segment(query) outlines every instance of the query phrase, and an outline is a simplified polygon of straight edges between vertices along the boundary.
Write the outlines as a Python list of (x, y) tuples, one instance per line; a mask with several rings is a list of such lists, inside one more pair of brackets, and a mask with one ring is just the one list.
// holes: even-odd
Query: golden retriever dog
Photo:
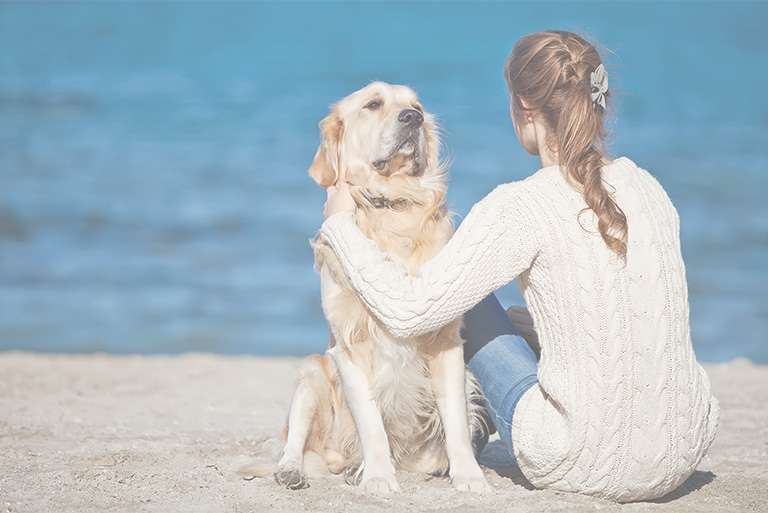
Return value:
[[(387, 494), (400, 491), (395, 473), (396, 469), (440, 475), (448, 474), (457, 490), (483, 492), (491, 490), (474, 456), (471, 440), (481, 421), (476, 399), (481, 392), (465, 368), (459, 320), (433, 332), (410, 339), (395, 339), (370, 312), (350, 284), (333, 250), (317, 238), (312, 244), (321, 281), (322, 306), (330, 328), (331, 342), (324, 356), (310, 356), (299, 372), (284, 436), (285, 444), (273, 475), (280, 484), (296, 489), (308, 486), (304, 455), (316, 453), (331, 473), (344, 473), (347, 481), (365, 491)], [(421, 265), (435, 255), (453, 234), (451, 215), (445, 208), (447, 169), (438, 162), (439, 140), (434, 118), (424, 111), (415, 93), (407, 87), (375, 82), (341, 100), (320, 124), (323, 139), (308, 173), (322, 188), (347, 180), (356, 203), (356, 219), (361, 231), (410, 273), (417, 273)], [(241, 470), (244, 474), (266, 476), (265, 467), (257, 465)]]

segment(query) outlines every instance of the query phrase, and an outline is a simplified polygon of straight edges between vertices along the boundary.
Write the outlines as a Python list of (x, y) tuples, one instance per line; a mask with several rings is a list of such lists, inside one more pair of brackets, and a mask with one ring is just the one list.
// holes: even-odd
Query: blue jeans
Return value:
[(522, 395), (537, 382), (537, 359), (533, 351), (519, 333), (498, 301), (494, 294), (490, 294), (471, 310), (464, 315), (464, 326), (463, 335), (466, 341), (464, 347), (465, 360), (478, 380), (486, 399), (486, 406), (504, 444), (514, 459), (511, 431), (512, 420), (515, 408)]

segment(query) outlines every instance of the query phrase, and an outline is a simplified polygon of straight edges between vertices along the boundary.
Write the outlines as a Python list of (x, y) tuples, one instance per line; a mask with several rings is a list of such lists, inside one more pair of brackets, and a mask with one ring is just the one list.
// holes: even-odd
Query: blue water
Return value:
[[(612, 53), (613, 91), (621, 90), (613, 149), (651, 171), (665, 187), (680, 212), (690, 294), (692, 335), (699, 358), (719, 362), (742, 356), (768, 364), (768, 35), (768, 3), (758, 2), (398, 3), (55, 2), (0, 2), (0, 349), (76, 352), (145, 353), (197, 351), (300, 355), (324, 350), (327, 337), (308, 240), (321, 224), (324, 193), (305, 175), (319, 141), (317, 125), (331, 103), (375, 79), (411, 85), (444, 126), (447, 156), (453, 160), (449, 201), (461, 215), (498, 183), (522, 178), (537, 169), (537, 161), (524, 153), (513, 136), (501, 67), (516, 38), (543, 28), (577, 29), (597, 36)], [(522, 301), (514, 283), (499, 292), (504, 304)]]

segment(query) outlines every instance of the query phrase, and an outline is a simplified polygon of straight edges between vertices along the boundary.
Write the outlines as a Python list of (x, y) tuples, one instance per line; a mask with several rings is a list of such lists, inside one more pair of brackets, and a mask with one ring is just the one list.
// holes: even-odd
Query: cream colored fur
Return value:
[[(324, 356), (310, 356), (300, 371), (284, 435), (285, 445), (273, 475), (288, 488), (308, 487), (304, 456), (312, 452), (320, 456), (331, 473), (345, 473), (348, 482), (363, 490), (385, 494), (399, 491), (395, 469), (442, 475), (448, 473), (456, 489), (482, 492), (491, 490), (473, 454), (471, 439), (480, 422), (476, 406), (480, 390), (465, 368), (458, 320), (436, 331), (413, 339), (396, 339), (372, 316), (351, 286), (331, 248), (314, 239), (315, 263), (320, 274), (322, 303), (332, 339)], [(400, 265), (414, 273), (446, 243), (453, 231), (450, 213), (445, 209), (446, 171), (438, 161), (439, 141), (435, 120), (423, 110), (412, 89), (376, 82), (336, 103), (330, 115), (321, 122), (322, 142), (308, 174), (323, 188), (347, 179), (357, 205), (356, 214), (358, 226)], [(409, 205), (402, 211), (372, 206), (371, 199), (382, 197)], [(256, 465), (242, 470), (247, 474), (265, 476), (275, 467)], [(424, 118), (414, 123), (407, 115)]]

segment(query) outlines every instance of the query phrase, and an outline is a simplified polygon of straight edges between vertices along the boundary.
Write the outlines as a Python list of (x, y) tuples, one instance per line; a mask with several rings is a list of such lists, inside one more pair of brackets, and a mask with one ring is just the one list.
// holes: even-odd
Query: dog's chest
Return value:
[(375, 242), (383, 252), (387, 253), (396, 264), (413, 275), (417, 274), (420, 267), (427, 261), (436, 255), (445, 244), (450, 236), (450, 227), (442, 220), (425, 222), (422, 216), (404, 212), (400, 213), (383, 212), (380, 210), (364, 216), (358, 216), (358, 226), (364, 235)]
[(399, 436), (405, 439), (413, 438), (417, 431), (423, 430), (431, 425), (437, 412), (431, 370), (430, 357), (420, 351), (418, 340), (389, 340), (385, 338), (378, 341), (373, 352), (373, 372), (371, 378), (371, 389), (374, 400), (378, 406), (390, 437)]

